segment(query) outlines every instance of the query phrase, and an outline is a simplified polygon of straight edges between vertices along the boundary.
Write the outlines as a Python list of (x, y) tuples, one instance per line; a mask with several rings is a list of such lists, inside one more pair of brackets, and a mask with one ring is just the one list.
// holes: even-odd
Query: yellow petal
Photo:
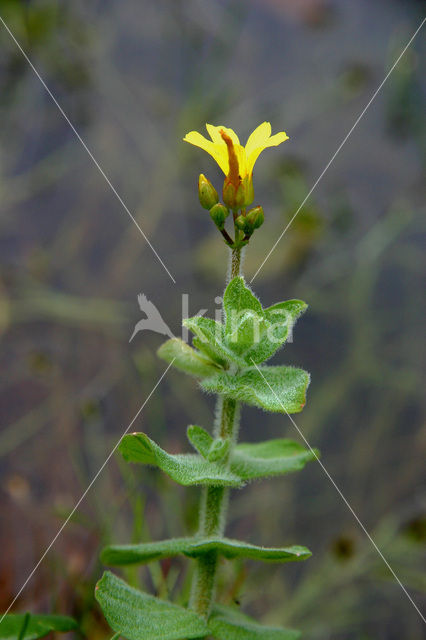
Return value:
[(256, 161), (262, 151), (266, 148), (274, 146), (277, 146), (289, 138), (285, 132), (280, 132), (265, 140), (260, 146), (251, 149), (250, 154), (247, 154), (247, 170), (250, 175), (253, 171), (253, 168)]
[(220, 130), (224, 130), (224, 131), (231, 139), (235, 145), (239, 145), (240, 143), (239, 139), (237, 135), (233, 130), (222, 125), (217, 126), (206, 124), (206, 127), (214, 143), (220, 143), (225, 144), (220, 134)]
[(206, 124), (206, 128), (212, 140), (215, 144), (223, 144), (223, 139), (221, 138), (220, 131), (223, 127), (218, 127), (210, 124)]
[(245, 147), (248, 158), (254, 150), (259, 147), (263, 147), (266, 141), (271, 135), (271, 126), (269, 122), (263, 122), (252, 132), (248, 139)]
[(215, 144), (196, 131), (191, 131), (182, 139), (185, 141), (204, 150), (212, 156), (218, 164), (222, 170), (226, 174), (228, 170), (228, 158), (226, 145), (222, 141), (222, 145)]
[(239, 174), (242, 179), (247, 175), (248, 175), (246, 149), (239, 144), (234, 146), (238, 160), (239, 168)]
[(209, 153), (211, 153), (211, 151), (214, 146), (212, 142), (196, 131), (191, 131), (182, 139), (189, 143), (199, 147), (203, 149)]

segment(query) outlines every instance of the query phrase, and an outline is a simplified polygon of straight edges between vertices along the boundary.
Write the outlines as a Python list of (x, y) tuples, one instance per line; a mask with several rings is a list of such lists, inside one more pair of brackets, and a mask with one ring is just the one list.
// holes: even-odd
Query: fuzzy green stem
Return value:
[[(199, 518), (199, 527), (198, 536), (203, 537), (214, 537), (219, 538), (223, 537), (225, 527), (226, 515), (229, 502), (229, 489), (224, 487), (203, 487), (200, 505)], [(204, 555), (197, 559), (192, 585), (190, 607), (203, 617), (207, 618), (211, 611), (215, 593), (215, 587), (218, 558), (217, 552), (213, 551)], [(233, 399), (226, 397), (218, 397), (216, 419), (214, 434), (215, 438), (225, 438), (231, 440), (231, 448), (235, 443), (237, 438), (239, 425), (239, 404)], [(232, 249), (230, 264), (230, 275), (231, 279), (240, 274), (241, 262), (241, 249)], [(223, 464), (227, 465), (229, 461), (229, 453)]]
[(236, 248), (232, 250), (231, 256), (231, 260), (230, 279), (232, 279), (237, 276), (240, 275), (241, 269), (241, 248)]

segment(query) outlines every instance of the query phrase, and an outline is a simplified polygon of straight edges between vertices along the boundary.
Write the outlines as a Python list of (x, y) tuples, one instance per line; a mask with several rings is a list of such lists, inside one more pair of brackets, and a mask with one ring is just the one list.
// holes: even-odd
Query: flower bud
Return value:
[(253, 231), (258, 228), (263, 224), (264, 220), (264, 214), (263, 209), (260, 205), (251, 209), (246, 215), (246, 219), (250, 226)]
[(212, 219), (216, 225), (219, 229), (223, 229), (225, 220), (229, 213), (228, 209), (223, 205), (218, 203), (213, 206), (210, 210), (210, 215)]
[(214, 205), (218, 203), (219, 199), (218, 194), (216, 190), (209, 180), (202, 174), (200, 174), (198, 184), (198, 191), (199, 199), (201, 206), (207, 210), (210, 210)]
[(239, 183), (237, 187), (231, 182), (227, 179), (225, 179), (223, 189), (223, 200), (226, 205), (231, 209), (235, 210), (240, 208), (244, 205), (245, 197), (245, 191), (244, 186), (242, 182)]
[(246, 217), (242, 215), (239, 215), (235, 220), (235, 225), (242, 231), (246, 234), (250, 234), (252, 232), (252, 228), (248, 221)]

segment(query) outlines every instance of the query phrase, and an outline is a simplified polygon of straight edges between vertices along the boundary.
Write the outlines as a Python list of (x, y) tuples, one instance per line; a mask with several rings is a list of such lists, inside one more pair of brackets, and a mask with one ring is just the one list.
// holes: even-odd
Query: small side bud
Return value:
[(260, 205), (249, 210), (246, 215), (246, 219), (250, 226), (253, 231), (258, 228), (263, 224), (264, 220), (264, 214), (263, 209)]
[(210, 215), (215, 224), (219, 229), (223, 229), (226, 218), (229, 214), (228, 209), (223, 205), (218, 203), (213, 206), (210, 210)]
[(219, 199), (218, 194), (216, 190), (210, 181), (202, 174), (200, 174), (198, 184), (198, 191), (199, 199), (201, 206), (207, 210), (210, 210), (214, 205), (218, 203)]
[(239, 215), (235, 220), (235, 225), (242, 231), (246, 234), (250, 234), (252, 232), (252, 228), (248, 221), (246, 217), (242, 215)]

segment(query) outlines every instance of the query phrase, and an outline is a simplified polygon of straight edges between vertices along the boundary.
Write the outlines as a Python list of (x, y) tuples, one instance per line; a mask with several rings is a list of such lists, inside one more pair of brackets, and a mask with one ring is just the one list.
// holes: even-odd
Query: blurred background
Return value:
[[(221, 189), (222, 175), (207, 154), (180, 141), (188, 130), (203, 130), (206, 122), (234, 127), (243, 139), (264, 119), (291, 138), (276, 150), (265, 151), (255, 168), (256, 203), (264, 206), (266, 221), (246, 252), (245, 273), (251, 278), (423, 18), (422, 3), (411, 0), (223, 0), (91, 1), (0, 1), (0, 13), (176, 279), (174, 285), (52, 101), (4, 27), (0, 24), (0, 340), (0, 488), (1, 506), (0, 611), (5, 610), (166, 367), (155, 355), (163, 337), (146, 331), (127, 342), (140, 315), (136, 294), (145, 292), (174, 332), (180, 333), (181, 293), (189, 293), (190, 315), (207, 306), (212, 316), (223, 287), (227, 249), (197, 199), (197, 175), (202, 171)], [(306, 408), (295, 419), (329, 471), (420, 608), (425, 606), (424, 544), (426, 539), (425, 476), (426, 430), (422, 421), (423, 291), (425, 220), (422, 176), (426, 149), (424, 114), (424, 36), (421, 32), (252, 284), (265, 305), (297, 296), (311, 305), (294, 330), (294, 340), (273, 361), (304, 367), (313, 374)], [(422, 638), (422, 621), (317, 463), (311, 463), (303, 472), (260, 483), (233, 494), (227, 535), (266, 545), (305, 544), (314, 557), (301, 565), (221, 564), (221, 600), (240, 603), (243, 610), (264, 622), (301, 628), (304, 638), (315, 640), (416, 640)], [(13, 608), (18, 611), (67, 613), (78, 617), (85, 637), (103, 640), (112, 636), (93, 598), (93, 588), (103, 569), (97, 555), (102, 544), (182, 535), (195, 529), (198, 489), (180, 489), (159, 472), (130, 465), (114, 456)], [(189, 422), (211, 427), (213, 405), (192, 380), (171, 369), (131, 430), (143, 430), (171, 452), (190, 451), (184, 432)], [(188, 596), (188, 561), (175, 561), (123, 572), (131, 583), (181, 603)], [(255, 441), (268, 437), (300, 438), (287, 417), (244, 408), (241, 439)]]

